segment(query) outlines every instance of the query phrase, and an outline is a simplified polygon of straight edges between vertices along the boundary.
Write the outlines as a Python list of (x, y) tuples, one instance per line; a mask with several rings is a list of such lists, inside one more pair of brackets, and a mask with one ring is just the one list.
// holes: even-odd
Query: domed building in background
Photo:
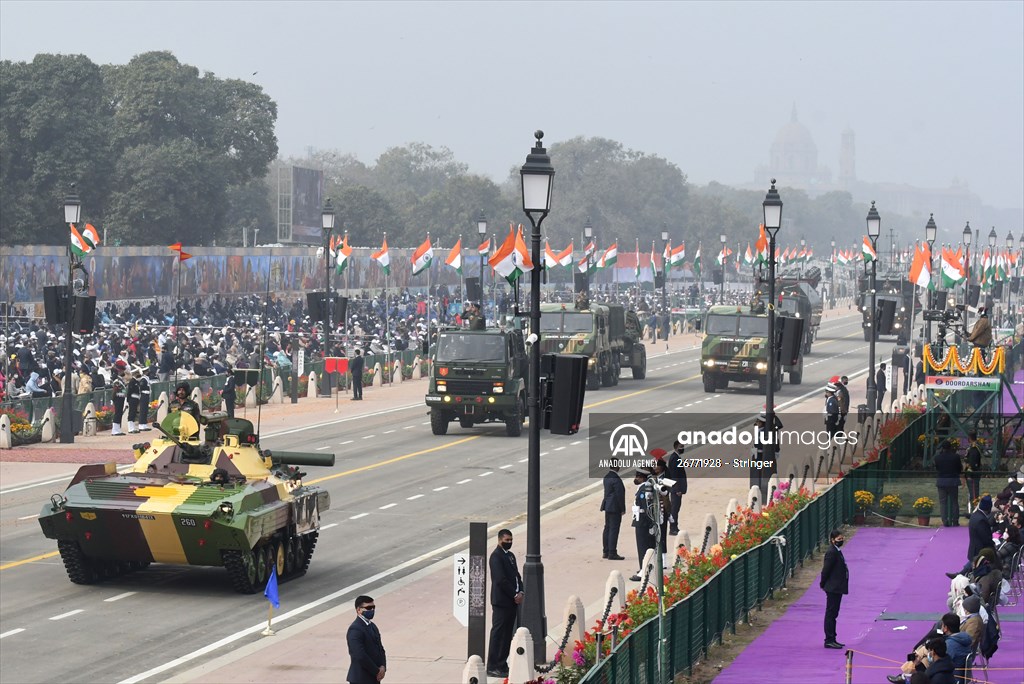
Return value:
[(771, 146), (769, 156), (769, 165), (757, 168), (756, 174), (758, 183), (762, 184), (771, 177), (785, 177), (791, 185), (810, 189), (819, 186), (831, 184), (831, 172), (828, 168), (819, 166), (817, 147), (809, 130), (798, 121), (797, 110), (794, 104), (789, 122), (780, 129)]

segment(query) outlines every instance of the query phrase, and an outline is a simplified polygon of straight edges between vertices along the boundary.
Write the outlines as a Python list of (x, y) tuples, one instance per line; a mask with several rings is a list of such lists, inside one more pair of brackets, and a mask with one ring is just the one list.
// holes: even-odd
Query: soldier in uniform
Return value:
[(137, 424), (139, 406), (140, 402), (140, 388), (138, 379), (141, 373), (139, 368), (133, 368), (126, 374), (128, 377), (126, 389), (128, 408), (128, 434), (137, 434), (139, 431)]
[(200, 409), (197, 403), (190, 398), (190, 387), (188, 383), (183, 381), (178, 384), (175, 389), (175, 397), (171, 404), (171, 409), (188, 413), (199, 422)]
[(116, 436), (125, 435), (121, 428), (121, 424), (123, 416), (126, 397), (126, 385), (122, 374), (127, 365), (119, 359), (114, 365), (112, 369), (112, 379), (111, 384), (113, 396), (114, 411), (111, 434)]
[(151, 398), (151, 390), (150, 369), (145, 369), (140, 373), (139, 380), (139, 391), (140, 399), (139, 404), (138, 427), (139, 431), (151, 431), (148, 422), (148, 415)]
[(478, 303), (472, 301), (467, 308), (466, 317), (468, 321), (468, 326), (470, 330), (486, 330), (486, 323), (483, 315), (480, 310)]

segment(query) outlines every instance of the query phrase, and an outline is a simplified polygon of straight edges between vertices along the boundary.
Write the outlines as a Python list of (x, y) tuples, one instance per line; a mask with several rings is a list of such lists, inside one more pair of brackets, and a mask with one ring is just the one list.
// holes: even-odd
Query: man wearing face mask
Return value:
[(643, 563), (647, 550), (655, 548), (656, 540), (653, 532), (655, 524), (648, 514), (644, 486), (652, 473), (646, 469), (637, 469), (635, 474), (634, 483), (637, 487), (631, 513), (633, 517), (632, 526), (634, 527), (640, 570), (630, 578), (630, 581), (641, 581), (644, 570)]
[(492, 609), (492, 624), (487, 655), (487, 675), (495, 677), (507, 677), (509, 672), (507, 661), (516, 624), (518, 607), (524, 599), (523, 582), (517, 566), (515, 555), (511, 552), (513, 537), (510, 529), (501, 529), (498, 534), (498, 545), (492, 552), (489, 559), (489, 571), (492, 581), (490, 598)]
[(836, 623), (840, 608), (843, 595), (849, 593), (849, 572), (841, 548), (845, 539), (843, 532), (835, 528), (829, 535), (830, 545), (824, 556), (823, 566), (820, 582), (820, 587), (826, 594), (826, 608), (824, 620), (824, 630), (825, 634), (824, 647), (831, 649), (843, 649), (845, 645), (837, 641)]
[(372, 622), (375, 614), (375, 602), (370, 596), (361, 595), (355, 599), (356, 618), (348, 629), (346, 638), (351, 662), (347, 675), (348, 684), (374, 684), (383, 680), (386, 672), (386, 656), (379, 630)]

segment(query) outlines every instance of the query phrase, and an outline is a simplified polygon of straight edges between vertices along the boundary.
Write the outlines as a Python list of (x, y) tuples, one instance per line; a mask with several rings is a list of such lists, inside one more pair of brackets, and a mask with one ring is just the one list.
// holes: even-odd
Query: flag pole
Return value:
[(182, 261), (181, 258), (181, 250), (178, 250), (177, 263), (177, 284), (175, 296), (175, 313), (174, 317), (175, 325), (175, 348), (172, 354), (172, 375), (171, 379), (172, 383), (176, 383), (177, 379), (177, 361), (179, 352), (180, 340), (179, 307), (181, 280)]
[(460, 233), (457, 244), (459, 245), (460, 252), (459, 256), (460, 262), (459, 274), (460, 278), (460, 291), (463, 302), (468, 300), (467, 294), (465, 288), (465, 280), (464, 271), (462, 267), (462, 255), (461, 253), (462, 249), (461, 240), (462, 236)]
[(273, 605), (268, 603), (268, 615), (267, 626), (261, 633), (262, 636), (273, 636), (277, 633), (272, 629), (272, 623)]

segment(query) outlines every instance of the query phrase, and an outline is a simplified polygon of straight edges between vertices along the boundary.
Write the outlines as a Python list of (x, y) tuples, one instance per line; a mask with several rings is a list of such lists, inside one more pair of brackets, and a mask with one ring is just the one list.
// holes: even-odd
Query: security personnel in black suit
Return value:
[(674, 535), (679, 534), (679, 516), (681, 508), (682, 497), (687, 493), (687, 485), (686, 472), (683, 463), (684, 445), (676, 439), (673, 445), (673, 451), (666, 458), (666, 477), (675, 481), (670, 490), (671, 515), (669, 521), (669, 534)]
[(849, 571), (843, 555), (840, 549), (844, 543), (845, 537), (841, 530), (835, 529), (829, 534), (830, 544), (825, 554), (820, 582), (821, 589), (826, 592), (826, 608), (824, 620), (824, 630), (825, 634), (824, 647), (832, 649), (844, 649), (844, 644), (837, 642), (836, 624), (843, 595), (849, 594)]
[(507, 660), (517, 620), (518, 606), (522, 603), (524, 596), (523, 582), (517, 566), (515, 556), (511, 551), (513, 540), (511, 531), (503, 529), (498, 532), (498, 545), (492, 552), (489, 558), (489, 572), (491, 576), (491, 590), (492, 622), (487, 657), (486, 671), (489, 676), (500, 677), (508, 677)]
[(603, 558), (613, 560), (625, 560), (617, 551), (617, 544), (622, 518), (625, 512), (625, 488), (619, 473), (619, 466), (612, 466), (603, 478), (604, 495), (600, 509), (604, 514), (605, 519), (602, 537), (603, 549)]
[(360, 350), (356, 348), (355, 354), (349, 362), (349, 369), (351, 374), (353, 395), (351, 400), (363, 400), (362, 391), (364, 364), (364, 359)]
[(357, 617), (347, 630), (346, 640), (351, 661), (347, 675), (347, 681), (351, 684), (375, 684), (383, 679), (386, 672), (386, 655), (379, 630), (372, 622), (375, 612), (374, 600), (368, 596), (360, 596), (354, 601)]

